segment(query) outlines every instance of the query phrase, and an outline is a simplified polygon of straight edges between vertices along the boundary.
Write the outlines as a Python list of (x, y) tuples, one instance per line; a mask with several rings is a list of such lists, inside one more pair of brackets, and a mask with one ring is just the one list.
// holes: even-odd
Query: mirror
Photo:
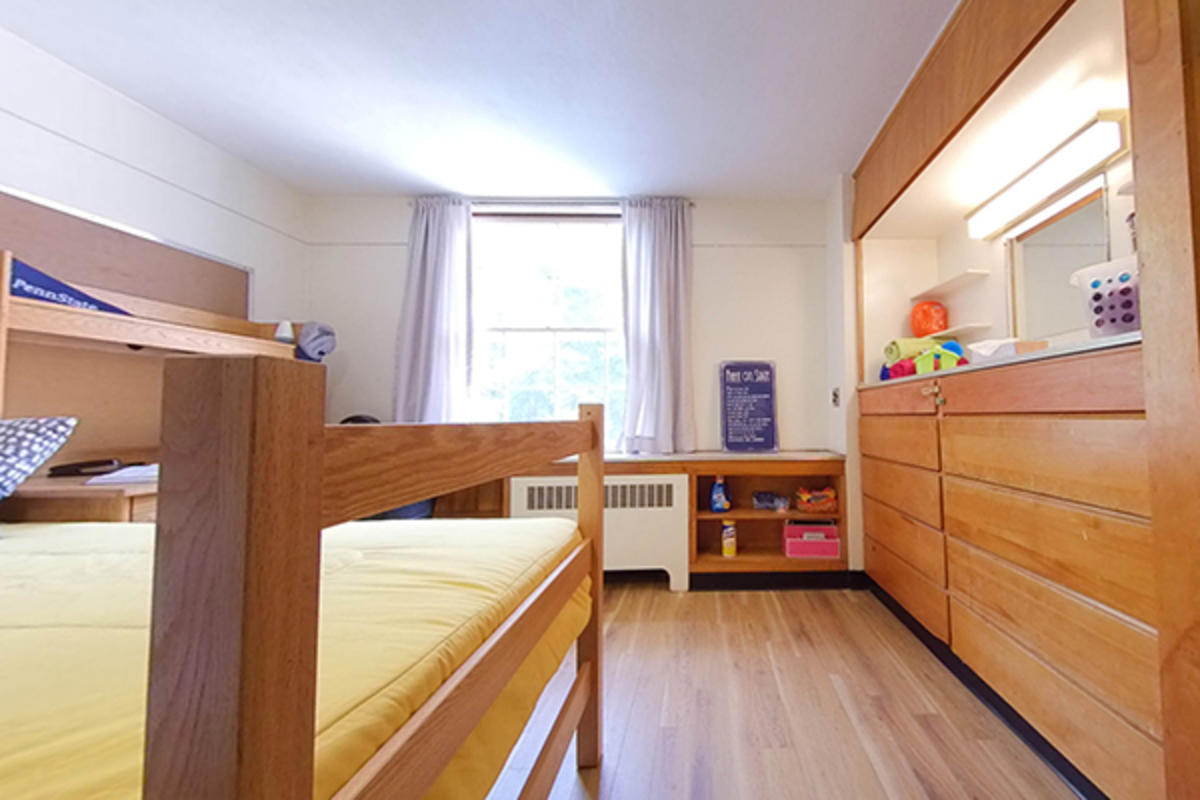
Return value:
[(1012, 241), (1011, 250), (1013, 268), (1016, 335), (1024, 340), (1047, 340), (1051, 346), (1089, 339), (1089, 315), (1079, 289), (1070, 282), (1072, 273), (1084, 267), (1110, 260), (1110, 246), (1104, 189), (1100, 189), (1079, 202)]

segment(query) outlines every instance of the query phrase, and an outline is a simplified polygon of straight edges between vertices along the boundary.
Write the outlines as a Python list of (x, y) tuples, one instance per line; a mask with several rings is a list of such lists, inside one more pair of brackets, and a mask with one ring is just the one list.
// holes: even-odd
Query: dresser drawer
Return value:
[(1145, 516), (1150, 514), (1146, 426), (1143, 416), (1083, 416), (987, 415), (942, 418), (941, 425), (941, 446), (943, 469), (947, 473)]
[(862, 454), (922, 467), (933, 470), (938, 470), (940, 465), (937, 418), (929, 416), (876, 415), (860, 417), (860, 449)]
[(1161, 746), (976, 613), (952, 597), (951, 604), (952, 650), (1059, 750), (1114, 800), (1162, 800), (1166, 796), (1163, 752)]
[(947, 595), (944, 589), (935, 585), (915, 569), (885, 547), (868, 536), (864, 540), (866, 573), (874, 580), (929, 631), (944, 642), (949, 642), (949, 625)]
[(861, 463), (862, 491), (864, 495), (871, 497), (897, 509), (935, 528), (941, 528), (941, 503), (940, 480), (938, 473), (920, 468), (897, 464), (869, 457), (863, 457)]
[(864, 415), (891, 414), (935, 414), (937, 409), (936, 400), (936, 380), (931, 379), (921, 381), (861, 389), (859, 393), (859, 412)]
[(954, 477), (943, 478), (944, 528), (948, 536), (957, 537), (1060, 584), (1154, 626), (1157, 615), (1153, 539), (1148, 521)]
[(1027, 363), (948, 375), (940, 379), (940, 393), (944, 401), (943, 414), (1022, 413), (1140, 412), (1145, 409), (1143, 365), (1140, 344), (1099, 352), (1048, 359)]
[(865, 534), (886, 547), (939, 587), (946, 586), (945, 543), (943, 533), (911, 518), (892, 508), (869, 497), (863, 497), (863, 522)]
[(1144, 732), (1161, 740), (1162, 726), (1160, 702), (1158, 640), (1152, 628), (1119, 615), (967, 544), (951, 539), (947, 546), (950, 595), (992, 623)]

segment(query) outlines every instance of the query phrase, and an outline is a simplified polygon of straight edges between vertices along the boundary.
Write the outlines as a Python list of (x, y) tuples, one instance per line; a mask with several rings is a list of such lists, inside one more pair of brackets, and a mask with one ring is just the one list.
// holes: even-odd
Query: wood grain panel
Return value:
[(1145, 407), (1141, 345), (1132, 345), (1111, 350), (949, 375), (941, 379), (941, 393), (945, 400), (943, 414), (1002, 413), (1066, 413), (1141, 412)]
[(950, 594), (1012, 637), (1141, 730), (1158, 739), (1162, 737), (1157, 637), (1151, 628), (1122, 616), (953, 538), (947, 544)]
[(947, 417), (942, 419), (942, 456), (944, 472), (1144, 516), (1150, 514), (1146, 427), (1144, 418), (1132, 416), (967, 416)]
[(261, 354), (287, 359), (293, 358), (294, 346), (255, 336), (245, 336), (214, 330), (208, 330), (172, 323), (76, 308), (14, 297), (10, 302), (9, 330), (15, 335), (73, 339), (155, 348), (182, 353), (203, 353), (221, 355)]
[(946, 567), (944, 534), (910, 518), (892, 508), (869, 497), (863, 497), (863, 525), (864, 533), (885, 546), (939, 587), (946, 587)]
[(473, 486), (543, 465), (591, 447), (593, 425), (581, 422), (542, 422), (471, 425), (327, 425), (325, 435), (325, 478), (323, 488), (322, 514), (325, 526), (374, 514), (397, 506)]
[(1060, 584), (1154, 626), (1158, 613), (1154, 568), (1154, 543), (1150, 525), (1144, 520), (947, 476), (943, 480), (945, 531)]
[(1071, 0), (963, 0), (927, 55), (856, 169), (852, 235), (857, 239), (863, 235), (944, 146), (1071, 4)]
[(915, 467), (897, 464), (865, 456), (861, 462), (861, 484), (863, 494), (874, 498), (936, 528), (941, 528), (941, 502), (940, 481), (938, 473)]
[(1047, 739), (1114, 800), (1162, 800), (1165, 796), (1162, 748), (1153, 739), (1138, 730), (956, 599), (951, 598), (952, 647), (955, 653), (1033, 725)]
[(1124, 0), (1138, 220), (1139, 258), (1142, 271), (1141, 299), (1146, 342), (1144, 346), (1147, 406), (1150, 424), (1154, 527), (1161, 612), (1159, 623), (1168, 780), (1172, 797), (1200, 797), (1200, 492), (1196, 491), (1200, 449), (1200, 269), (1200, 108), (1200, 8), (1189, 0)]
[(312, 793), (316, 687), (324, 369), (317, 365), (267, 358), (171, 358), (165, 370), (160, 521), (156, 533), (144, 773), (145, 798), (158, 800), (186, 797), (258, 799), (310, 797)]
[(8, 195), (0, 193), (0, 248), (12, 250), (17, 258), (63, 281), (80, 283), (243, 319), (247, 316), (249, 275), (246, 271)]
[(865, 388), (859, 389), (859, 407), (861, 415), (898, 414), (936, 414), (936, 394), (937, 380), (930, 379), (887, 386)]
[(60, 415), (77, 417), (79, 422), (73, 435), (42, 471), (55, 464), (101, 457), (144, 458), (158, 452), (160, 433), (163, 357), (159, 354), (102, 351), (41, 345), (25, 342), (12, 342), (9, 347), (4, 409), (7, 417)]
[(880, 416), (860, 416), (860, 449), (862, 454), (936, 470), (940, 468), (937, 418), (929, 416)]
[(946, 590), (935, 585), (906, 562), (869, 536), (864, 538), (865, 571), (874, 580), (935, 636), (945, 642), (950, 642), (949, 615)]

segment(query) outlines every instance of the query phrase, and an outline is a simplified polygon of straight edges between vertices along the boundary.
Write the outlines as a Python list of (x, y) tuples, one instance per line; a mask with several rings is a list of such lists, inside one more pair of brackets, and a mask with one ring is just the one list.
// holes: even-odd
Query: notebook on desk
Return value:
[(127, 466), (109, 473), (95, 476), (88, 479), (85, 485), (100, 485), (146, 483), (156, 483), (159, 475), (159, 464), (152, 464)]

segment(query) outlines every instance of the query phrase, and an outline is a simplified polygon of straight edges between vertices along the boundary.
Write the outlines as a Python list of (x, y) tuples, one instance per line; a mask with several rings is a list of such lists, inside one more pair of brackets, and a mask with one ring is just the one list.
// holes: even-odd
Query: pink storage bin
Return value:
[(840, 540), (837, 525), (829, 523), (812, 523), (793, 521), (784, 522), (783, 540), (783, 548), (785, 556), (792, 558), (835, 559), (840, 558)]

